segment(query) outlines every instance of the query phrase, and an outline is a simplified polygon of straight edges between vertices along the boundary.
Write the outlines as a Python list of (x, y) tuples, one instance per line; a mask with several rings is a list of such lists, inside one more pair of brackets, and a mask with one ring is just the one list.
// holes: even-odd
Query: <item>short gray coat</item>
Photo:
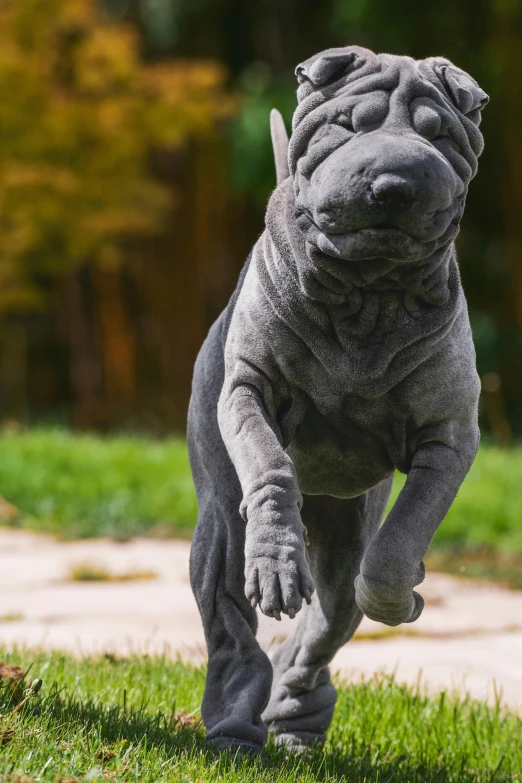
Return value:
[[(268, 723), (281, 743), (299, 747), (323, 740), (336, 700), (326, 667), (338, 648), (353, 634), (362, 614), (390, 625), (417, 620), (424, 606), (415, 588), (424, 578), (423, 558), (475, 456), (479, 438), (477, 415), (479, 387), (467, 310), (453, 245), (483, 142), (478, 126), (487, 97), (472, 78), (441, 57), (418, 61), (349, 47), (323, 52), (298, 66), (298, 102), (286, 162), (280, 148), (284, 133), (275, 121), (276, 157), (282, 177), (268, 204), (265, 230), (256, 243), (231, 302), (210, 333), (197, 362), (189, 420), (189, 444), (200, 513), (191, 560), (192, 582), (204, 622), (209, 650), (209, 674), (203, 708), (209, 739), (219, 747), (262, 748)], [(284, 644), (270, 664), (255, 642), (255, 607), (270, 616), (295, 615), (307, 604), (295, 635)], [(380, 526), (394, 470), (408, 474), (405, 486), (384, 523)]]

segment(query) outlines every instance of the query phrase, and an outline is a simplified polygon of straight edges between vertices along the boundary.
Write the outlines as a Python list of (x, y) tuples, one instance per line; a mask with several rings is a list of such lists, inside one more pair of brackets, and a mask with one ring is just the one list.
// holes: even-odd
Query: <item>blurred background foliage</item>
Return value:
[(149, 171), (148, 158), (152, 149), (178, 146), (190, 136), (207, 132), (226, 111), (227, 102), (223, 100), (223, 69), (216, 64), (179, 62), (143, 67), (137, 31), (131, 26), (103, 24), (95, 4), (82, 0), (26, 0), (0, 4), (0, 91), (4, 97), (0, 105), (0, 140), (3, 162), (0, 172), (2, 219), (0, 306), (3, 310), (43, 303), (35, 284), (40, 276), (62, 274), (88, 259), (110, 267), (124, 262), (124, 240), (160, 231), (171, 199), (168, 190)]
[(277, 105), (289, 125), (295, 102), (294, 65), (322, 48), (356, 43), (377, 50), (419, 57), (442, 54), (473, 74), (492, 99), (482, 122), (486, 145), (477, 180), (472, 185), (458, 246), (484, 388), (482, 415), (483, 429), (505, 444), (522, 429), (522, 0), (441, 0), (420, 5), (412, 0), (284, 0), (97, 0), (0, 0), (0, 334), (0, 418), (19, 421), (57, 420), (81, 427), (183, 431), (193, 362), (207, 329), (227, 300), (246, 255), (263, 225), (264, 206), (275, 181), (268, 127), (269, 109)]

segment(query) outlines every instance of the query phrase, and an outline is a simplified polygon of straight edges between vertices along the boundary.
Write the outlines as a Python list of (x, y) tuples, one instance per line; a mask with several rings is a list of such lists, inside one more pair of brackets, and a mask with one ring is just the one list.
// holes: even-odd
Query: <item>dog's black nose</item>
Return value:
[(383, 206), (391, 208), (405, 208), (412, 202), (416, 194), (416, 187), (414, 182), (399, 175), (390, 173), (383, 173), (376, 178), (371, 185), (371, 191), (373, 199)]

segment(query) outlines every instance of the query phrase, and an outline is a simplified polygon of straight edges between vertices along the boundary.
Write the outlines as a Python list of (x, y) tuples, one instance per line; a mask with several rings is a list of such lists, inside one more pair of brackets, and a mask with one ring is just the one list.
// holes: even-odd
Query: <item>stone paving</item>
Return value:
[[(61, 544), (51, 537), (0, 529), (0, 643), (4, 645), (20, 644), (69, 650), (78, 654), (109, 651), (123, 655), (130, 652), (179, 654), (193, 661), (205, 660), (203, 633), (189, 583), (188, 567), (189, 542), (139, 539), (124, 543), (98, 539)], [(331, 668), (349, 681), (378, 672), (394, 673), (400, 682), (415, 683), (420, 677), (425, 686), (437, 690), (441, 688), (467, 690), (474, 698), (493, 700), (497, 690), (511, 707), (522, 711), (522, 592), (514, 592), (495, 585), (430, 573), (420, 589), (427, 605), (418, 622), (392, 630), (365, 618), (353, 640), (339, 651)], [(70, 578), (73, 567), (86, 564), (105, 568), (112, 575), (127, 575), (133, 572), (155, 572), (157, 578), (140, 581), (74, 582)], [(292, 630), (292, 621), (285, 617), (281, 623), (260, 616), (259, 642), (268, 650)]]

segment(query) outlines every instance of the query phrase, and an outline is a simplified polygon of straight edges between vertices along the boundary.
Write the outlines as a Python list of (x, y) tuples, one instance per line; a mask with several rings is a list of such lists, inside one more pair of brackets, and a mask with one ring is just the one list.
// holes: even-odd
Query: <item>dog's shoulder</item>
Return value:
[(244, 281), (251, 263), (252, 257), (252, 250), (248, 256), (243, 266), (233, 293), (221, 317), (221, 342), (224, 350), (226, 341), (228, 334), (235, 307), (241, 291), (243, 287)]

